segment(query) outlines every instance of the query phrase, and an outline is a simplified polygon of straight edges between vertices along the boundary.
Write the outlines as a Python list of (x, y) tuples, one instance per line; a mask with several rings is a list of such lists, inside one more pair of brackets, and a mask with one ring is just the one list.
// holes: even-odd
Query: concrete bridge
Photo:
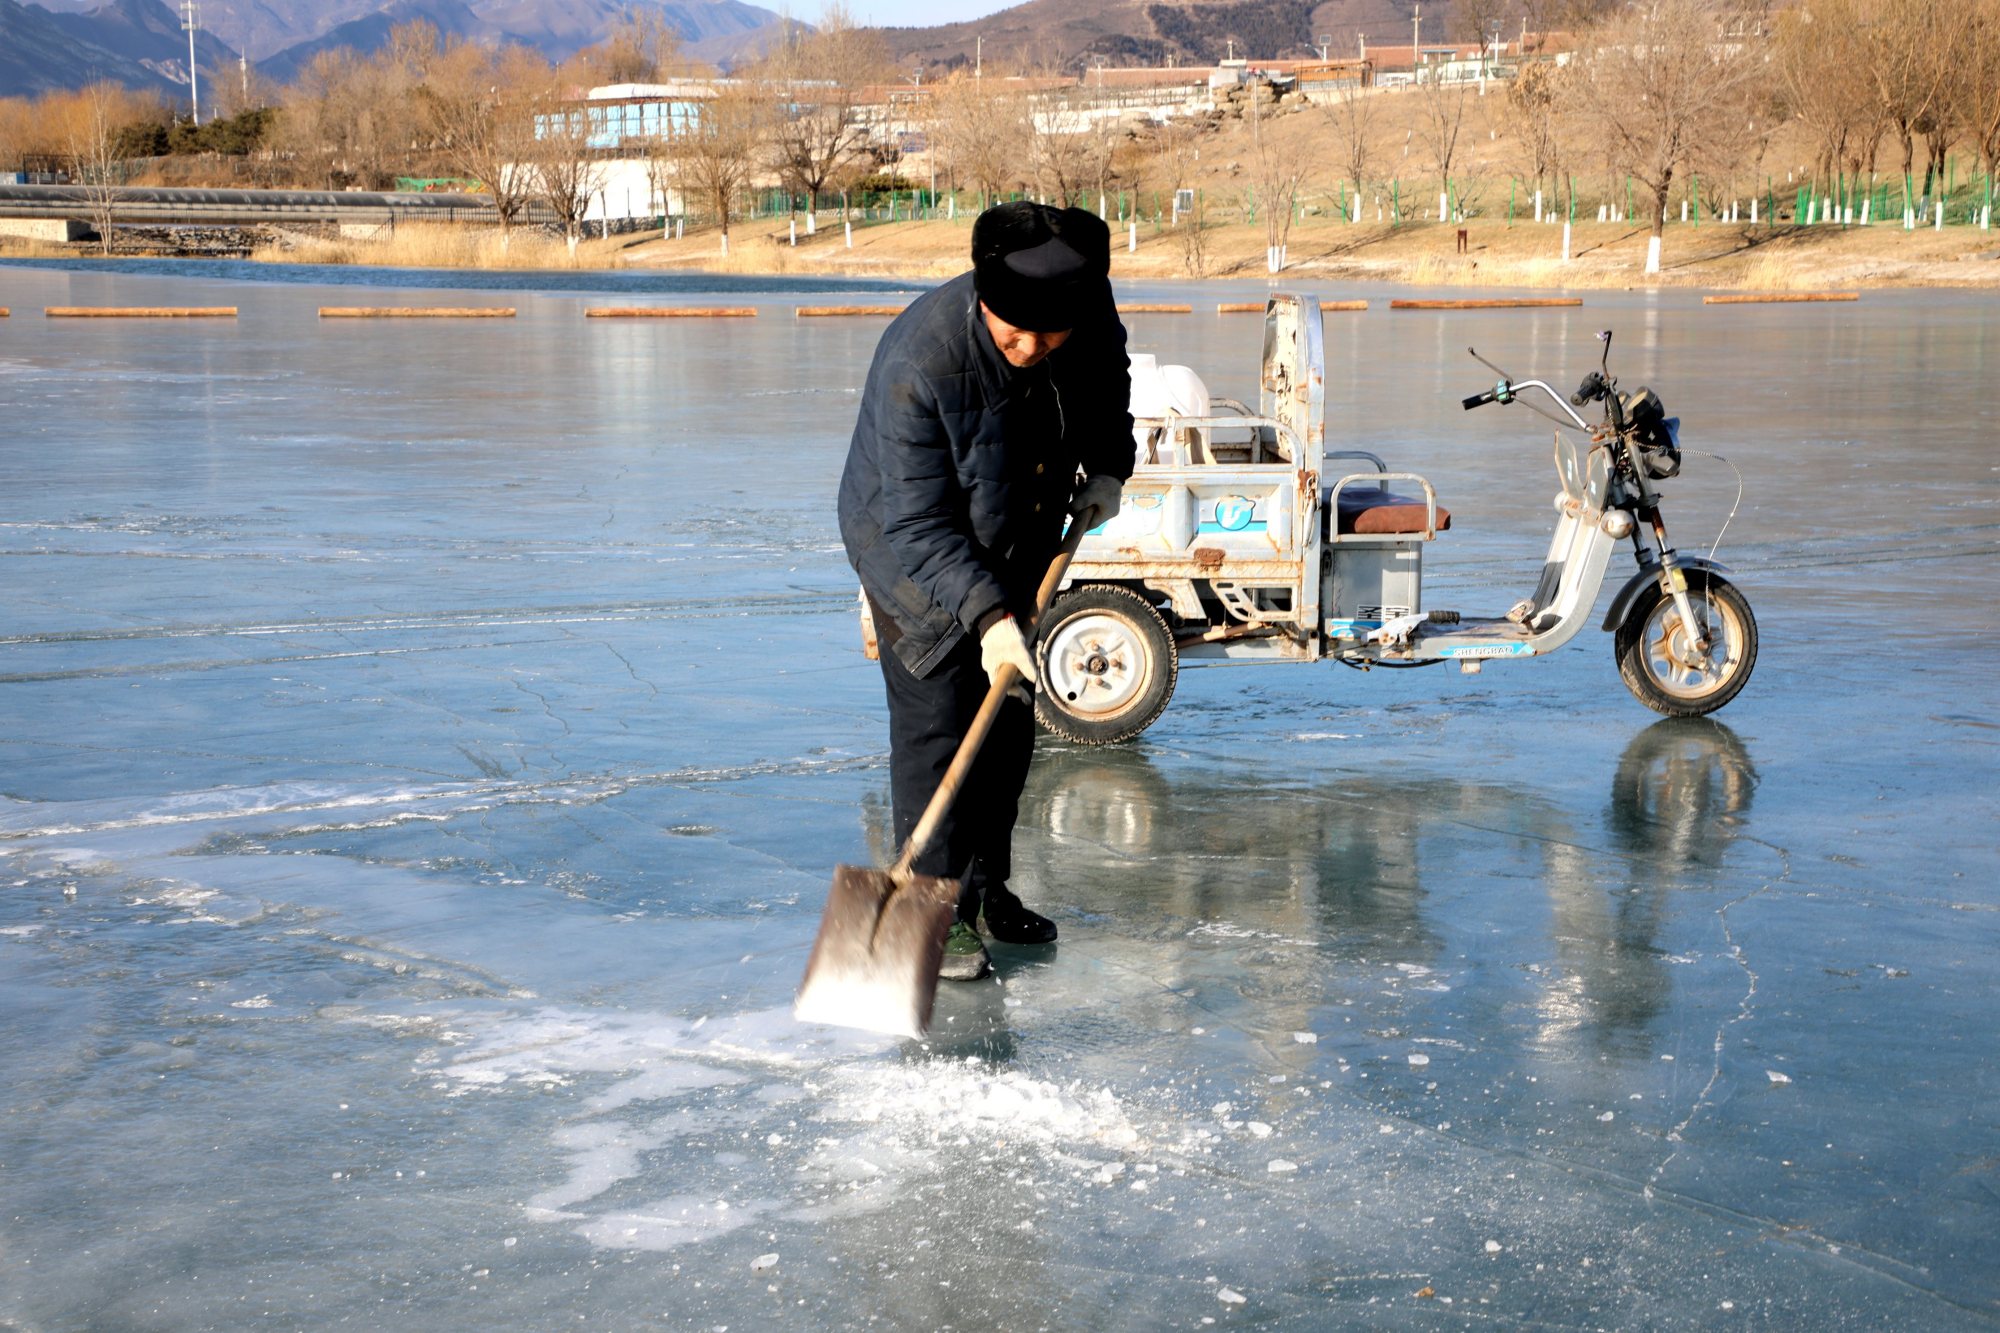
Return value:
[[(404, 221), (493, 221), (498, 219), (490, 197), (472, 194), (119, 187), (115, 195), (115, 218), (118, 223), (182, 225), (220, 225), (283, 222), (318, 222), (374, 228)], [(0, 185), (0, 231), (64, 240), (75, 239), (78, 228), (86, 230), (99, 194), (95, 187), (72, 185), (7, 185)]]

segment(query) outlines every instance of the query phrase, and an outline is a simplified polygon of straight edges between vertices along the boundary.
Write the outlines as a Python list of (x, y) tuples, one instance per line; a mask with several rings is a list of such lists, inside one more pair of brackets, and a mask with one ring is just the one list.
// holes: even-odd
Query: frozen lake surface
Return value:
[[(756, 321), (585, 322), (595, 287), (509, 279), (519, 318), (320, 324), (321, 302), (353, 303), (354, 286), (0, 266), (0, 1328), (1988, 1327), (2000, 1323), (2000, 313), (1990, 295), (1869, 293), (1859, 305), (1705, 308), (1682, 292), (1590, 294), (1585, 309), (1327, 317), (1332, 447), (1367, 446), (1428, 475), (1458, 521), (1430, 552), (1428, 601), (1500, 612), (1533, 587), (1556, 489), (1546, 427), (1521, 411), (1459, 409), (1490, 377), (1463, 353), (1570, 384), (1595, 361), (1598, 327), (1626, 386), (1651, 382), (1685, 421), (1683, 440), (1742, 471), (1746, 494), (1717, 554), (1747, 591), (1763, 628), (1762, 657), (1748, 691), (1713, 721), (1661, 721), (1628, 696), (1593, 630), (1553, 657), (1472, 675), (1326, 667), (1189, 670), (1164, 718), (1137, 744), (1100, 751), (1043, 743), (1017, 850), (1023, 898), (1058, 918), (1057, 949), (997, 951), (998, 978), (941, 995), (937, 1039), (925, 1047), (800, 1026), (788, 1014), (834, 864), (887, 857), (885, 723), (878, 669), (860, 651), (831, 501), (878, 320), (795, 321), (802, 289), (727, 287)], [(1133, 316), (1134, 347), (1195, 366), (1222, 392), (1255, 400), (1255, 317)], [(1691, 454), (1665, 504), (1683, 550), (1706, 550), (1737, 497), (1731, 468)], [(43, 321), (51, 304), (238, 304), (240, 318), (192, 324)], [(1205, 302), (1255, 296), (1255, 284), (1127, 293)]]

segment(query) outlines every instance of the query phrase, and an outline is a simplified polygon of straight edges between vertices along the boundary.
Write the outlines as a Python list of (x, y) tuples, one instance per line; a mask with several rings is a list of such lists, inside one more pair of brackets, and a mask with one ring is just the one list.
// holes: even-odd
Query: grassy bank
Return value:
[[(1563, 262), (1561, 225), (1474, 219), (1464, 224), (1465, 252), (1458, 251), (1459, 226), (1420, 222), (1396, 226), (1309, 219), (1292, 227), (1286, 274), (1316, 280), (1432, 285), (1554, 287), (1688, 286), (1777, 290), (1825, 287), (2000, 285), (2000, 235), (1963, 227), (1907, 232), (1892, 226), (1857, 228), (1709, 224), (1668, 228), (1659, 275), (1644, 274), (1648, 233), (1628, 224), (1579, 223), (1572, 229), (1571, 260)], [(615, 253), (622, 264), (765, 274), (945, 277), (965, 269), (970, 227), (962, 221), (876, 224), (855, 232), (851, 249), (836, 226), (792, 245), (787, 228), (737, 225), (725, 258), (714, 230), (636, 244)], [(1265, 279), (1265, 232), (1261, 226), (1230, 224), (1204, 229), (1198, 266), (1179, 232), (1141, 224), (1136, 250), (1127, 251), (1127, 233), (1114, 233), (1113, 280)]]

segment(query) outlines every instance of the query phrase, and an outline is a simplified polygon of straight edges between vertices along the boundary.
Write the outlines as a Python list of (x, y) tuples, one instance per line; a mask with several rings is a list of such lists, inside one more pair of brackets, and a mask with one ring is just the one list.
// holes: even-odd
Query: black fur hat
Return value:
[(972, 249), (977, 295), (996, 317), (1017, 328), (1038, 332), (1067, 331), (1112, 304), (1109, 281), (1110, 241), (1107, 223), (1086, 210), (1019, 201), (999, 204), (981, 213), (973, 226)]

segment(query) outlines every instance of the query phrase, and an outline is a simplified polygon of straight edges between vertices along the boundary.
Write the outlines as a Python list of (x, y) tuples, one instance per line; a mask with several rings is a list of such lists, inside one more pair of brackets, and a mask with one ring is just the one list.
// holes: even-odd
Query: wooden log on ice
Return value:
[(894, 317), (903, 313), (904, 306), (805, 306), (795, 308), (795, 318), (852, 316), (867, 317)]
[(1138, 303), (1136, 304), (1119, 304), (1116, 312), (1120, 314), (1146, 313), (1187, 314), (1192, 313), (1192, 304), (1152, 303)]
[(236, 317), (236, 306), (44, 306), (41, 314), (53, 320), (231, 320)]

